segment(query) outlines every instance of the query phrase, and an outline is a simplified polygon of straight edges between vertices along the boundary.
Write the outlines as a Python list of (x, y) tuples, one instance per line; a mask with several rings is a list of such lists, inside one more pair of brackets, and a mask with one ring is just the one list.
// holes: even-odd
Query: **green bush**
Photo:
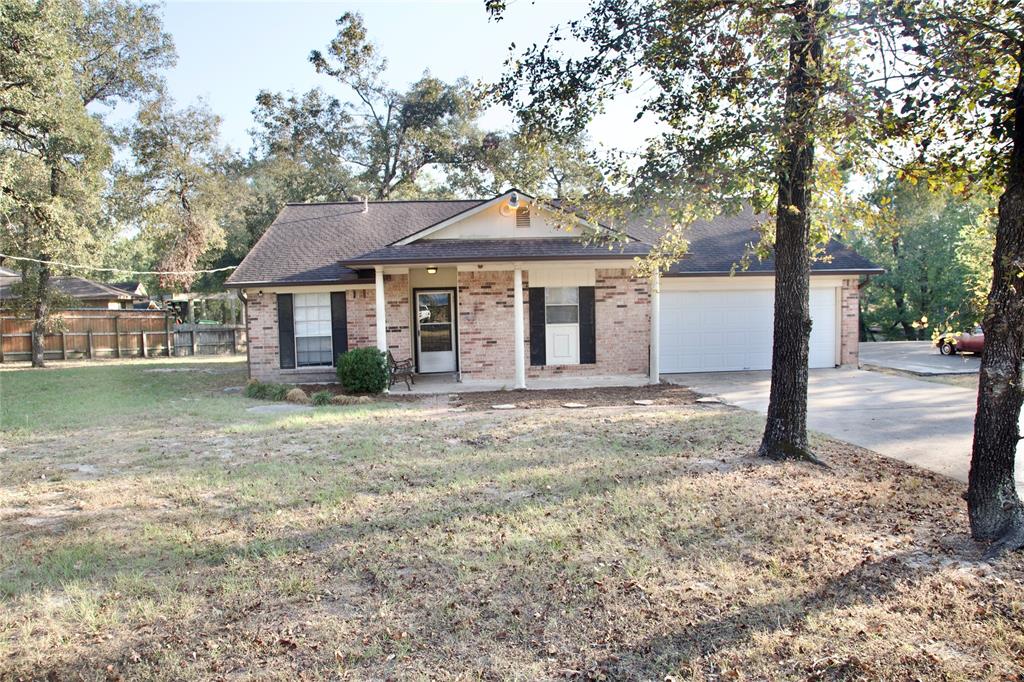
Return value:
[(310, 397), (313, 405), (321, 406), (330, 404), (333, 394), (327, 390), (323, 390), (312, 393)]
[(355, 393), (381, 393), (387, 386), (388, 381), (387, 358), (385, 353), (372, 347), (354, 349), (339, 356), (337, 364), (337, 374), (339, 381), (347, 391)]
[(262, 400), (281, 401), (285, 399), (289, 389), (287, 385), (263, 382), (253, 379), (248, 382), (245, 389), (245, 395), (250, 398)]

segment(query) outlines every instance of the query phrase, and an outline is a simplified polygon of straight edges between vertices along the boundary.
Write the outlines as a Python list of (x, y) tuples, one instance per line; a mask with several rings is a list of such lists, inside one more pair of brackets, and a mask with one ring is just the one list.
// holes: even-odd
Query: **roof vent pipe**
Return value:
[(367, 214), (368, 210), (368, 195), (364, 195), (363, 198), (363, 208), (362, 212)]

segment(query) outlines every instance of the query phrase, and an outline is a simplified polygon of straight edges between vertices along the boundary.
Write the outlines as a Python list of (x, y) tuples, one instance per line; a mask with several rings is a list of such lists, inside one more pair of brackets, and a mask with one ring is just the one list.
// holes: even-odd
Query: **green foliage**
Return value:
[(339, 356), (337, 363), (337, 374), (339, 381), (346, 391), (357, 393), (369, 393), (373, 394), (382, 392), (388, 385), (387, 355), (375, 347), (365, 347), (351, 350)]
[[(0, 157), (0, 213), (5, 223), (0, 235), (0, 246), (6, 253), (44, 260), (84, 262), (96, 259), (111, 231), (102, 206), (107, 171), (114, 157), (102, 114), (86, 110), (93, 101), (111, 105), (119, 100), (132, 99), (159, 86), (155, 71), (173, 61), (173, 47), (168, 36), (160, 31), (156, 7), (119, 2), (95, 2), (10, 0), (0, 11)], [(50, 327), (51, 308), (60, 305), (52, 284), (54, 267), (36, 264), (27, 266), (19, 305), (32, 310), (37, 332)], [(33, 364), (43, 364), (41, 344), (33, 346)]]
[(334, 394), (327, 390), (320, 390), (322, 391), (317, 391), (311, 394), (310, 398), (313, 405), (318, 406), (330, 405)]
[[(121, 216), (127, 223), (136, 225), (144, 239), (159, 256), (155, 266), (160, 270), (181, 272), (196, 269), (208, 254), (217, 252), (225, 246), (222, 222), (229, 220), (237, 205), (237, 195), (243, 189), (227, 171), (232, 156), (219, 141), (220, 119), (203, 104), (176, 109), (172, 100), (163, 95), (144, 104), (138, 111), (135, 124), (122, 135), (132, 153), (132, 163), (119, 166), (115, 187), (122, 199)], [(165, 288), (180, 286), (189, 289), (196, 278), (191, 275), (168, 275), (161, 278), (160, 285)]]
[(318, 73), (333, 77), (354, 96), (355, 103), (350, 105), (354, 119), (363, 122), (357, 129), (347, 159), (362, 171), (356, 176), (362, 189), (376, 199), (418, 195), (423, 191), (418, 182), (423, 171), (430, 167), (444, 168), (474, 161), (478, 155), (482, 136), (476, 124), (481, 111), (480, 96), (465, 78), (447, 83), (426, 73), (403, 92), (392, 87), (383, 80), (386, 61), (369, 38), (360, 14), (347, 12), (337, 20), (338, 32), (325, 51), (313, 50), (309, 58)]
[[(745, 205), (770, 214), (782, 211), (808, 221), (812, 255), (836, 233), (850, 227), (845, 183), (852, 172), (872, 173), (869, 148), (876, 135), (880, 110), (870, 90), (870, 45), (864, 38), (869, 23), (892, 19), (887, 5), (862, 14), (852, 3), (802, 1), (789, 3), (721, 0), (593, 0), (585, 17), (553, 29), (546, 43), (532, 46), (510, 57), (496, 90), (498, 102), (512, 107), (525, 130), (565, 136), (579, 133), (617, 97), (626, 96), (636, 104), (636, 120), (654, 121), (656, 132), (642, 149), (607, 156), (602, 163), (603, 187), (566, 198), (607, 225), (642, 220), (664, 237), (638, 269), (643, 274), (665, 268), (686, 254), (686, 228), (698, 219), (740, 211)], [(765, 223), (762, 255), (774, 247), (776, 232)], [(808, 166), (805, 180), (793, 166), (793, 152)], [(500, 17), (505, 3), (489, 3), (488, 10)]]
[(955, 259), (958, 268), (965, 273), (963, 286), (968, 299), (972, 322), (980, 322), (984, 314), (992, 284), (993, 271), (992, 266), (992, 257), (995, 247), (995, 216), (992, 210), (979, 215), (976, 220), (961, 227), (955, 247)]
[(245, 395), (250, 398), (254, 399), (274, 401), (284, 401), (290, 388), (286, 385), (268, 382), (263, 382), (253, 379), (246, 384)]
[[(984, 273), (991, 270), (991, 241), (975, 237), (988, 232), (994, 199), (983, 194), (967, 200), (947, 190), (932, 191), (927, 184), (892, 179), (872, 194), (873, 211), (865, 216), (864, 225), (856, 232), (854, 244), (859, 252), (885, 268), (886, 273), (871, 278), (862, 291), (863, 324), (869, 328), (879, 328), (885, 338), (930, 339), (933, 332), (958, 331), (972, 327), (980, 320), (989, 279)], [(971, 292), (979, 286), (986, 290), (979, 297)]]

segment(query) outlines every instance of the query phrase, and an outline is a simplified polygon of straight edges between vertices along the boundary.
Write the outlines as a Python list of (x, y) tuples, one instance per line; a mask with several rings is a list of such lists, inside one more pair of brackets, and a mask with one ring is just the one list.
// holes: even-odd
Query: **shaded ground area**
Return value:
[[(808, 404), (808, 426), (831, 436), (951, 477), (966, 483), (968, 476), (978, 387), (960, 387), (892, 371), (884, 372), (837, 368), (810, 370)], [(702, 394), (721, 396), (727, 403), (763, 414), (767, 408), (770, 392), (770, 371), (748, 371), (673, 375), (662, 378), (685, 385)], [(1018, 453), (1016, 475), (1019, 489), (1024, 490), (1024, 458)]]
[[(177, 395), (174, 403), (142, 406), (128, 422), (94, 408), (67, 406), (75, 420), (4, 431), (0, 470), (0, 678), (203, 680), (255, 677), (262, 679), (1006, 679), (1024, 674), (1024, 560), (1019, 554), (987, 565), (964, 535), (962, 484), (819, 436), (813, 446), (833, 468), (767, 463), (751, 456), (763, 426), (762, 417), (723, 406), (690, 404), (456, 412), (426, 402), (319, 408), (299, 415), (261, 416), (245, 411), (257, 402), (220, 391), (229, 375), (196, 374), (187, 387), (166, 385), (177, 373), (136, 375), (145, 395)], [(32, 375), (17, 378), (19, 390), (32, 392)], [(0, 375), (5, 398), (12, 382)]]
[(657, 386), (617, 387), (590, 389), (567, 389), (500, 391), (464, 393), (453, 393), (449, 395), (449, 405), (456, 407), (464, 407), (468, 410), (487, 410), (498, 404), (512, 404), (521, 409), (534, 409), (557, 408), (569, 402), (589, 407), (606, 406), (632, 406), (635, 400), (650, 400), (655, 405), (684, 405), (694, 403), (698, 396), (685, 387), (667, 384)]

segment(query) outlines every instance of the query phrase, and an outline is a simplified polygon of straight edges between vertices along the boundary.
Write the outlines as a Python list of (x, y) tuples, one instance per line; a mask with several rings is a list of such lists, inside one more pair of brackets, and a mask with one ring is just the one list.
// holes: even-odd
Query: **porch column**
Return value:
[(649, 384), (660, 384), (660, 369), (659, 365), (660, 359), (659, 339), (660, 333), (660, 271), (656, 271), (651, 278), (650, 285), (651, 289), (650, 302), (650, 337)]
[(385, 353), (388, 349), (386, 334), (386, 302), (384, 288), (384, 277), (383, 268), (377, 267), (375, 273), (375, 310), (376, 332), (376, 341), (378, 349)]
[(522, 270), (519, 266), (514, 269), (514, 334), (515, 364), (515, 378), (514, 389), (526, 389), (525, 356), (524, 306)]

